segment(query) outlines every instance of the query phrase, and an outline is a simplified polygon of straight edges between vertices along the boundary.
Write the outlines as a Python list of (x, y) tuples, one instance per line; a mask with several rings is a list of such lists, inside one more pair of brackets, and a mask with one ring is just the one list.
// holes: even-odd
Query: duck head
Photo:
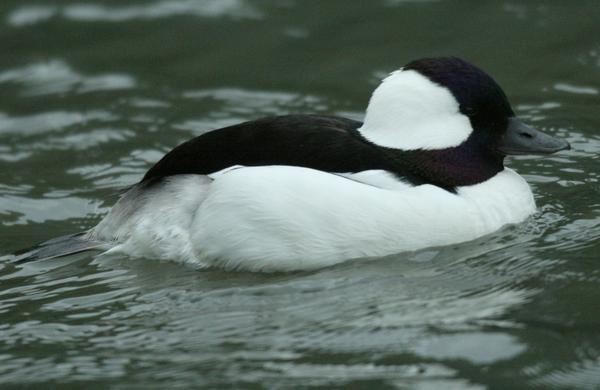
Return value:
[(480, 69), (462, 59), (451, 57), (447, 58), (432, 58), (416, 60), (389, 75), (374, 91), (368, 106), (364, 123), (358, 130), (363, 137), (376, 146), (386, 149), (391, 158), (401, 162), (423, 181), (447, 187), (476, 184), (489, 179), (504, 168), (503, 162), (506, 155), (523, 154), (549, 154), (570, 148), (568, 142), (544, 133), (527, 125), (516, 117), (505, 94), (493, 78)]

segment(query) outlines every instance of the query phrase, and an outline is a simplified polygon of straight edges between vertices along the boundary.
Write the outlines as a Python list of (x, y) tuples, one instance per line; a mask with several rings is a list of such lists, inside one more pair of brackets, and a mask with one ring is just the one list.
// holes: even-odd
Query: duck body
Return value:
[(125, 195), (109, 214), (93, 231), (95, 239), (116, 240), (117, 244), (110, 251), (136, 256), (178, 261), (202, 267), (207, 266), (258, 271), (283, 271), (318, 268), (357, 258), (382, 256), (400, 252), (467, 241), (492, 232), (507, 224), (520, 222), (535, 210), (533, 196), (526, 181), (508, 167), (481, 185), (460, 187), (454, 193), (428, 183), (416, 186), (395, 182), (390, 176), (385, 184), (381, 178), (382, 171), (365, 172), (377, 185), (367, 183), (309, 168), (290, 166), (259, 166), (235, 168), (212, 177), (192, 174), (173, 176), (157, 186), (142, 190), (135, 188)]
[[(281, 271), (319, 268), (351, 259), (380, 256), (467, 241), (491, 233), (505, 225), (520, 222), (536, 210), (533, 195), (524, 179), (504, 165), (505, 156), (511, 154), (547, 154), (569, 148), (568, 143), (527, 126), (516, 118), (502, 90), (488, 74), (459, 58), (433, 58), (414, 61), (388, 76), (373, 92), (363, 122), (331, 116), (293, 115), (264, 118), (205, 133), (174, 148), (150, 169), (140, 182), (127, 191), (98, 225), (77, 238), (74, 248), (96, 248), (100, 245), (110, 253), (178, 261), (202, 267), (215, 266), (230, 269)], [(34, 259), (68, 253), (68, 237), (55, 251), (52, 244), (45, 247)]]

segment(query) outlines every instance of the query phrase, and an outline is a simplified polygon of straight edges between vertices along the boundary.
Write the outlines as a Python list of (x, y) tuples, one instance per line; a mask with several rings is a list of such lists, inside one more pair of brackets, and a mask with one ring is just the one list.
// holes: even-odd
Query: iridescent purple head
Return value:
[(508, 154), (547, 154), (570, 148), (566, 141), (545, 134), (526, 125), (517, 119), (505, 94), (493, 78), (482, 70), (466, 61), (455, 57), (421, 59), (411, 62), (382, 81), (371, 97), (363, 126), (358, 130), (366, 139), (379, 146), (392, 150), (407, 152), (418, 157), (421, 164), (426, 164), (425, 169), (444, 171), (453, 185), (473, 184), (489, 178), (502, 169), (504, 156)]

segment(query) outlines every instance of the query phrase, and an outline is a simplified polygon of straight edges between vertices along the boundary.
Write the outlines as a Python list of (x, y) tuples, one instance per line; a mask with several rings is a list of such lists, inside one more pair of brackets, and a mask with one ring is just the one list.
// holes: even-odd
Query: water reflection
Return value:
[(23, 95), (31, 96), (57, 94), (61, 94), (69, 92), (82, 93), (87, 93), (97, 91), (127, 89), (136, 87), (136, 81), (132, 76), (124, 74), (107, 74), (92, 76), (88, 76), (78, 73), (70, 66), (62, 60), (56, 59), (41, 63), (36, 63), (22, 67), (7, 70), (0, 72), (0, 83), (16, 83), (24, 86)]
[(558, 91), (577, 94), (598, 95), (598, 89), (593, 87), (585, 86), (578, 86), (566, 83), (558, 83), (554, 85), (554, 89)]
[(59, 198), (44, 198), (36, 199), (28, 197), (9, 195), (4, 195), (0, 197), (0, 214), (4, 225), (8, 226), (15, 225), (21, 225), (29, 223), (40, 223), (50, 221), (56, 221), (65, 220), (71, 218), (83, 217), (88, 214), (93, 216), (97, 211), (100, 203), (96, 200), (73, 197), (74, 196)]
[(59, 17), (78, 22), (124, 22), (138, 19), (149, 20), (176, 16), (187, 15), (202, 17), (221, 17), (225, 16), (237, 19), (253, 18), (261, 18), (261, 13), (256, 9), (243, 0), (163, 0), (142, 4), (137, 4), (110, 6), (98, 3), (84, 3), (61, 6), (27, 6), (16, 9), (8, 15), (8, 23), (15, 27), (23, 27), (46, 21), (52, 18)]
[(54, 132), (60, 132), (68, 127), (81, 124), (86, 124), (92, 121), (110, 121), (116, 117), (105, 111), (98, 110), (87, 112), (67, 112), (63, 111), (38, 113), (20, 117), (12, 117), (0, 112), (0, 138), (7, 135), (32, 136), (38, 136), (43, 133)]

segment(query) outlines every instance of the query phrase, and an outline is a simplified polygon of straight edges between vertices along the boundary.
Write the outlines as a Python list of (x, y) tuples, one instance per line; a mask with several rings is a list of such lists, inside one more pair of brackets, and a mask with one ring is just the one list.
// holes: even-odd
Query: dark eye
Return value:
[(464, 106), (460, 108), (463, 113), (464, 114), (468, 116), (473, 116), (477, 113), (476, 112), (475, 108), (474, 108), (470, 106)]

